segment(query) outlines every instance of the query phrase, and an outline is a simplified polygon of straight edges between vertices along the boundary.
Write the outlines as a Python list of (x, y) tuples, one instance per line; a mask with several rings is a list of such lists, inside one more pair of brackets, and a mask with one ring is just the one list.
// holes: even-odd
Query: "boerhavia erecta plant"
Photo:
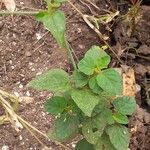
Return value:
[(48, 131), (48, 135), (50, 139), (56, 140), (60, 142), (64, 142), (68, 141), (76, 136), (76, 135), (81, 134), (82, 138), (76, 145), (75, 150), (127, 150), (129, 145), (130, 135), (126, 126), (128, 123), (128, 116), (132, 115), (136, 108), (136, 103), (134, 97), (124, 96), (122, 93), (123, 88), (121, 75), (113, 68), (108, 68), (111, 59), (109, 55), (101, 48), (97, 46), (92, 46), (86, 53), (84, 57), (77, 65), (77, 69), (75, 69), (71, 75), (61, 69), (52, 69), (48, 72), (44, 73), (31, 81), (28, 86), (38, 90), (46, 90), (54, 93), (53, 97), (49, 98), (44, 105), (45, 110), (50, 114), (55, 116), (56, 118), (52, 128)]

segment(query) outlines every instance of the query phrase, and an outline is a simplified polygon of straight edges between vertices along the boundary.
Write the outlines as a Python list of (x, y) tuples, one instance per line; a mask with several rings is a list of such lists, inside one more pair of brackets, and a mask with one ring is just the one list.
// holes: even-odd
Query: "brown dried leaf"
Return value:
[(15, 1), (13, 0), (2, 0), (2, 1), (4, 4), (7, 10), (11, 11), (15, 11), (16, 7)]
[(122, 68), (122, 70), (123, 74), (122, 72), (123, 82), (123, 95), (128, 96), (135, 96), (136, 91), (136, 87), (135, 76), (134, 71), (131, 67), (123, 65)]
[(135, 94), (140, 91), (140, 89), (139, 85), (136, 84), (135, 80), (135, 76), (134, 71), (131, 67), (124, 65), (122, 65), (122, 68), (115, 68), (116, 71), (122, 76), (123, 82), (123, 95), (126, 96), (134, 96), (135, 98)]

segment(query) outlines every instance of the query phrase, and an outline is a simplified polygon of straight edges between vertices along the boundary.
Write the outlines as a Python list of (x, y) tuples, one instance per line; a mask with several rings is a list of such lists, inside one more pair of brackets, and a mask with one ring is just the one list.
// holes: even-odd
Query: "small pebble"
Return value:
[(20, 5), (24, 5), (24, 1), (23, 3), (21, 0)]
[(31, 71), (35, 71), (35, 68), (32, 68)]
[(30, 57), (32, 55), (31, 52), (27, 51), (25, 52), (25, 56)]
[(14, 92), (14, 95), (17, 97), (19, 97), (19, 93), (18, 92)]
[(22, 140), (23, 139), (21, 135), (19, 136), (19, 140)]
[(13, 69), (16, 67), (12, 66), (10, 67)]
[(21, 85), (20, 83), (19, 88), (22, 89), (23, 87), (22, 83)]
[(28, 91), (27, 90), (26, 95), (30, 97), (30, 92)]
[(73, 143), (71, 144), (74, 149), (76, 145), (76, 144)]
[(29, 65), (32, 66), (34, 64), (31, 62), (29, 62)]
[(9, 63), (12, 64), (12, 60), (9, 60)]
[(9, 146), (5, 145), (3, 146), (2, 146), (1, 150), (9, 150)]
[(36, 73), (36, 76), (43, 74), (41, 73), (43, 72), (40, 72)]
[(36, 37), (38, 41), (39, 40), (42, 38), (42, 35), (39, 33), (36, 33)]

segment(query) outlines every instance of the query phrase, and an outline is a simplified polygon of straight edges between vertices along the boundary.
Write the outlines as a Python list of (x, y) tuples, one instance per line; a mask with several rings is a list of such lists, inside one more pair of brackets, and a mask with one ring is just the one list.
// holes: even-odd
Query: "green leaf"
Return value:
[(64, 70), (60, 69), (53, 69), (49, 71), (45, 73), (44, 73), (31, 81), (29, 83), (27, 86), (30, 87), (40, 90), (48, 90), (52, 92), (64, 92), (68, 90), (70, 88), (69, 83), (69, 76)]
[(97, 115), (97, 119), (100, 121), (96, 121), (99, 123), (102, 122), (106, 124), (111, 124), (109, 125), (114, 124), (114, 119), (113, 118), (112, 111), (110, 109), (106, 108), (104, 109), (103, 110), (100, 114)]
[(92, 60), (93, 60), (96, 67), (97, 68), (101, 69), (106, 68), (107, 68), (107, 67), (110, 62), (110, 57), (103, 49), (98, 46), (92, 46), (89, 51), (86, 52), (85, 57), (88, 58), (92, 58)]
[(70, 139), (74, 137), (78, 132), (78, 129), (79, 121), (77, 116), (64, 115), (62, 116), (56, 120), (54, 126), (49, 130), (48, 135), (50, 138), (51, 139), (56, 140), (60, 142), (65, 142)]
[(97, 83), (96, 76), (92, 77), (89, 81), (89, 86), (92, 90), (94, 93), (99, 94), (103, 91), (99, 86)]
[(73, 81), (74, 81), (77, 88), (85, 86), (88, 82), (88, 76), (80, 72), (76, 71), (74, 71), (73, 74)]
[(122, 78), (120, 74), (116, 71), (113, 69), (107, 69), (99, 73), (99, 75), (97, 77), (97, 82), (98, 84), (104, 91), (112, 93), (119, 95), (123, 94), (122, 93)]
[(54, 96), (56, 97), (53, 97), (46, 101), (46, 103), (44, 105), (45, 111), (46, 111), (51, 114), (55, 115), (59, 115), (57, 114), (62, 113), (67, 106), (67, 102), (64, 98), (59, 96)]
[(44, 25), (47, 30), (51, 32), (51, 33), (54, 37), (58, 43), (60, 47), (65, 48), (66, 48), (65, 30), (66, 30), (65, 16), (63, 12), (59, 10), (56, 11), (51, 14), (48, 11), (46, 14), (46, 11), (43, 15), (43, 12), (38, 14), (37, 16), (37, 20), (43, 22)]
[(84, 58), (79, 62), (78, 66), (79, 70), (87, 75), (92, 75), (94, 73), (95, 69), (95, 65), (93, 59), (90, 57), (86, 57)]
[(117, 150), (127, 150), (129, 145), (130, 137), (128, 130), (126, 127), (116, 124), (109, 126), (108, 127), (106, 130), (106, 132), (109, 136), (111, 142)]
[(81, 139), (83, 140), (80, 140), (77, 144), (75, 148), (75, 150), (95, 150), (93, 145), (86, 141), (86, 139)]
[(106, 119), (104, 120), (108, 123), (106, 124), (111, 124), (109, 125), (114, 124), (114, 122), (112, 112), (110, 109), (106, 108), (102, 113), (101, 115)]
[(116, 150), (110, 141), (109, 137), (106, 133), (102, 133), (104, 134), (102, 135), (94, 146), (95, 150)]
[(104, 122), (103, 118), (99, 118), (95, 117), (96, 118), (91, 118), (87, 120), (87, 121), (83, 123), (82, 132), (82, 133), (84, 137), (88, 142), (92, 144), (96, 144), (98, 140), (101, 136), (103, 133), (103, 131), (106, 125), (105, 120)]
[(125, 96), (124, 97), (120, 97), (116, 98), (113, 102), (114, 107), (116, 111), (124, 115), (132, 115), (132, 114), (136, 109), (136, 102), (134, 98), (135, 97)]
[(85, 114), (86, 115), (90, 117), (94, 108), (99, 102), (99, 97), (91, 92), (91, 91), (84, 89), (80, 89), (82, 90), (73, 90), (71, 94), (72, 98), (77, 105)]
[(71, 98), (68, 102), (68, 106), (70, 109), (70, 113), (71, 113), (78, 116), (80, 122), (83, 122), (85, 120), (85, 116), (81, 110)]
[(39, 11), (38, 15), (37, 13), (36, 16), (37, 21), (43, 21), (43, 18), (49, 13), (46, 11)]
[[(98, 105), (96, 105), (92, 113), (92, 116), (94, 116), (99, 113), (103, 111), (108, 108), (112, 107), (111, 106), (111, 101), (115, 98), (114, 94), (112, 94), (104, 91), (100, 93), (99, 96), (100, 100)], [(112, 119), (110, 120), (113, 120), (112, 115), (112, 112), (108, 109), (108, 110), (111, 114), (111, 115), (110, 115)]]
[(105, 109), (107, 105), (106, 101), (100, 100), (98, 106), (97, 104), (93, 110), (92, 115), (92, 117), (100, 113), (101, 112)]
[(100, 136), (102, 135), (103, 131), (99, 132), (92, 122), (93, 121), (89, 121), (85, 123), (84, 122), (82, 129), (82, 133), (84, 137), (88, 142), (92, 144), (96, 144)]
[(107, 68), (107, 67), (110, 62), (110, 58), (109, 54), (108, 56), (106, 52), (97, 46), (92, 46), (88, 52), (86, 53), (84, 58), (79, 62), (78, 66), (79, 70), (87, 75), (91, 75), (95, 72), (93, 71), (99, 71), (100, 69)]
[(114, 115), (113, 113), (113, 117), (115, 121), (121, 124), (128, 124), (129, 120), (128, 122), (128, 117), (119, 113), (115, 113)]
[(101, 136), (102, 135), (104, 130), (106, 126), (106, 125), (110, 124), (114, 124), (114, 121), (112, 115), (112, 111), (110, 109), (105, 108), (102, 112), (98, 114), (91, 118), (90, 118), (83, 123), (82, 131), (83, 135), (88, 142), (92, 144), (96, 144), (98, 140)]

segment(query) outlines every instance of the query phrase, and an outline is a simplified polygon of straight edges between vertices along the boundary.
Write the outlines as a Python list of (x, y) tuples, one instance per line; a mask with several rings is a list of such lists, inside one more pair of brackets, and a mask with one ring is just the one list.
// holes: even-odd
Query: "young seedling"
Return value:
[(83, 59), (77, 64), (78, 68), (70, 75), (62, 69), (53, 69), (47, 72), (32, 80), (27, 86), (34, 88), (38, 90), (47, 90), (53, 92), (54, 96), (48, 99), (45, 103), (44, 108), (49, 114), (54, 115), (56, 119), (52, 128), (48, 131), (48, 135), (51, 139), (56, 140), (60, 142), (65, 142), (73, 138), (78, 134), (82, 135), (83, 139), (76, 144), (75, 150), (105, 150), (127, 150), (129, 145), (130, 137), (127, 127), (124, 125), (128, 124), (128, 116), (134, 112), (136, 108), (136, 103), (134, 97), (126, 96), (122, 96), (122, 78), (120, 74), (112, 68), (108, 68), (111, 58), (103, 49), (97, 46), (92, 46), (86, 53)]

